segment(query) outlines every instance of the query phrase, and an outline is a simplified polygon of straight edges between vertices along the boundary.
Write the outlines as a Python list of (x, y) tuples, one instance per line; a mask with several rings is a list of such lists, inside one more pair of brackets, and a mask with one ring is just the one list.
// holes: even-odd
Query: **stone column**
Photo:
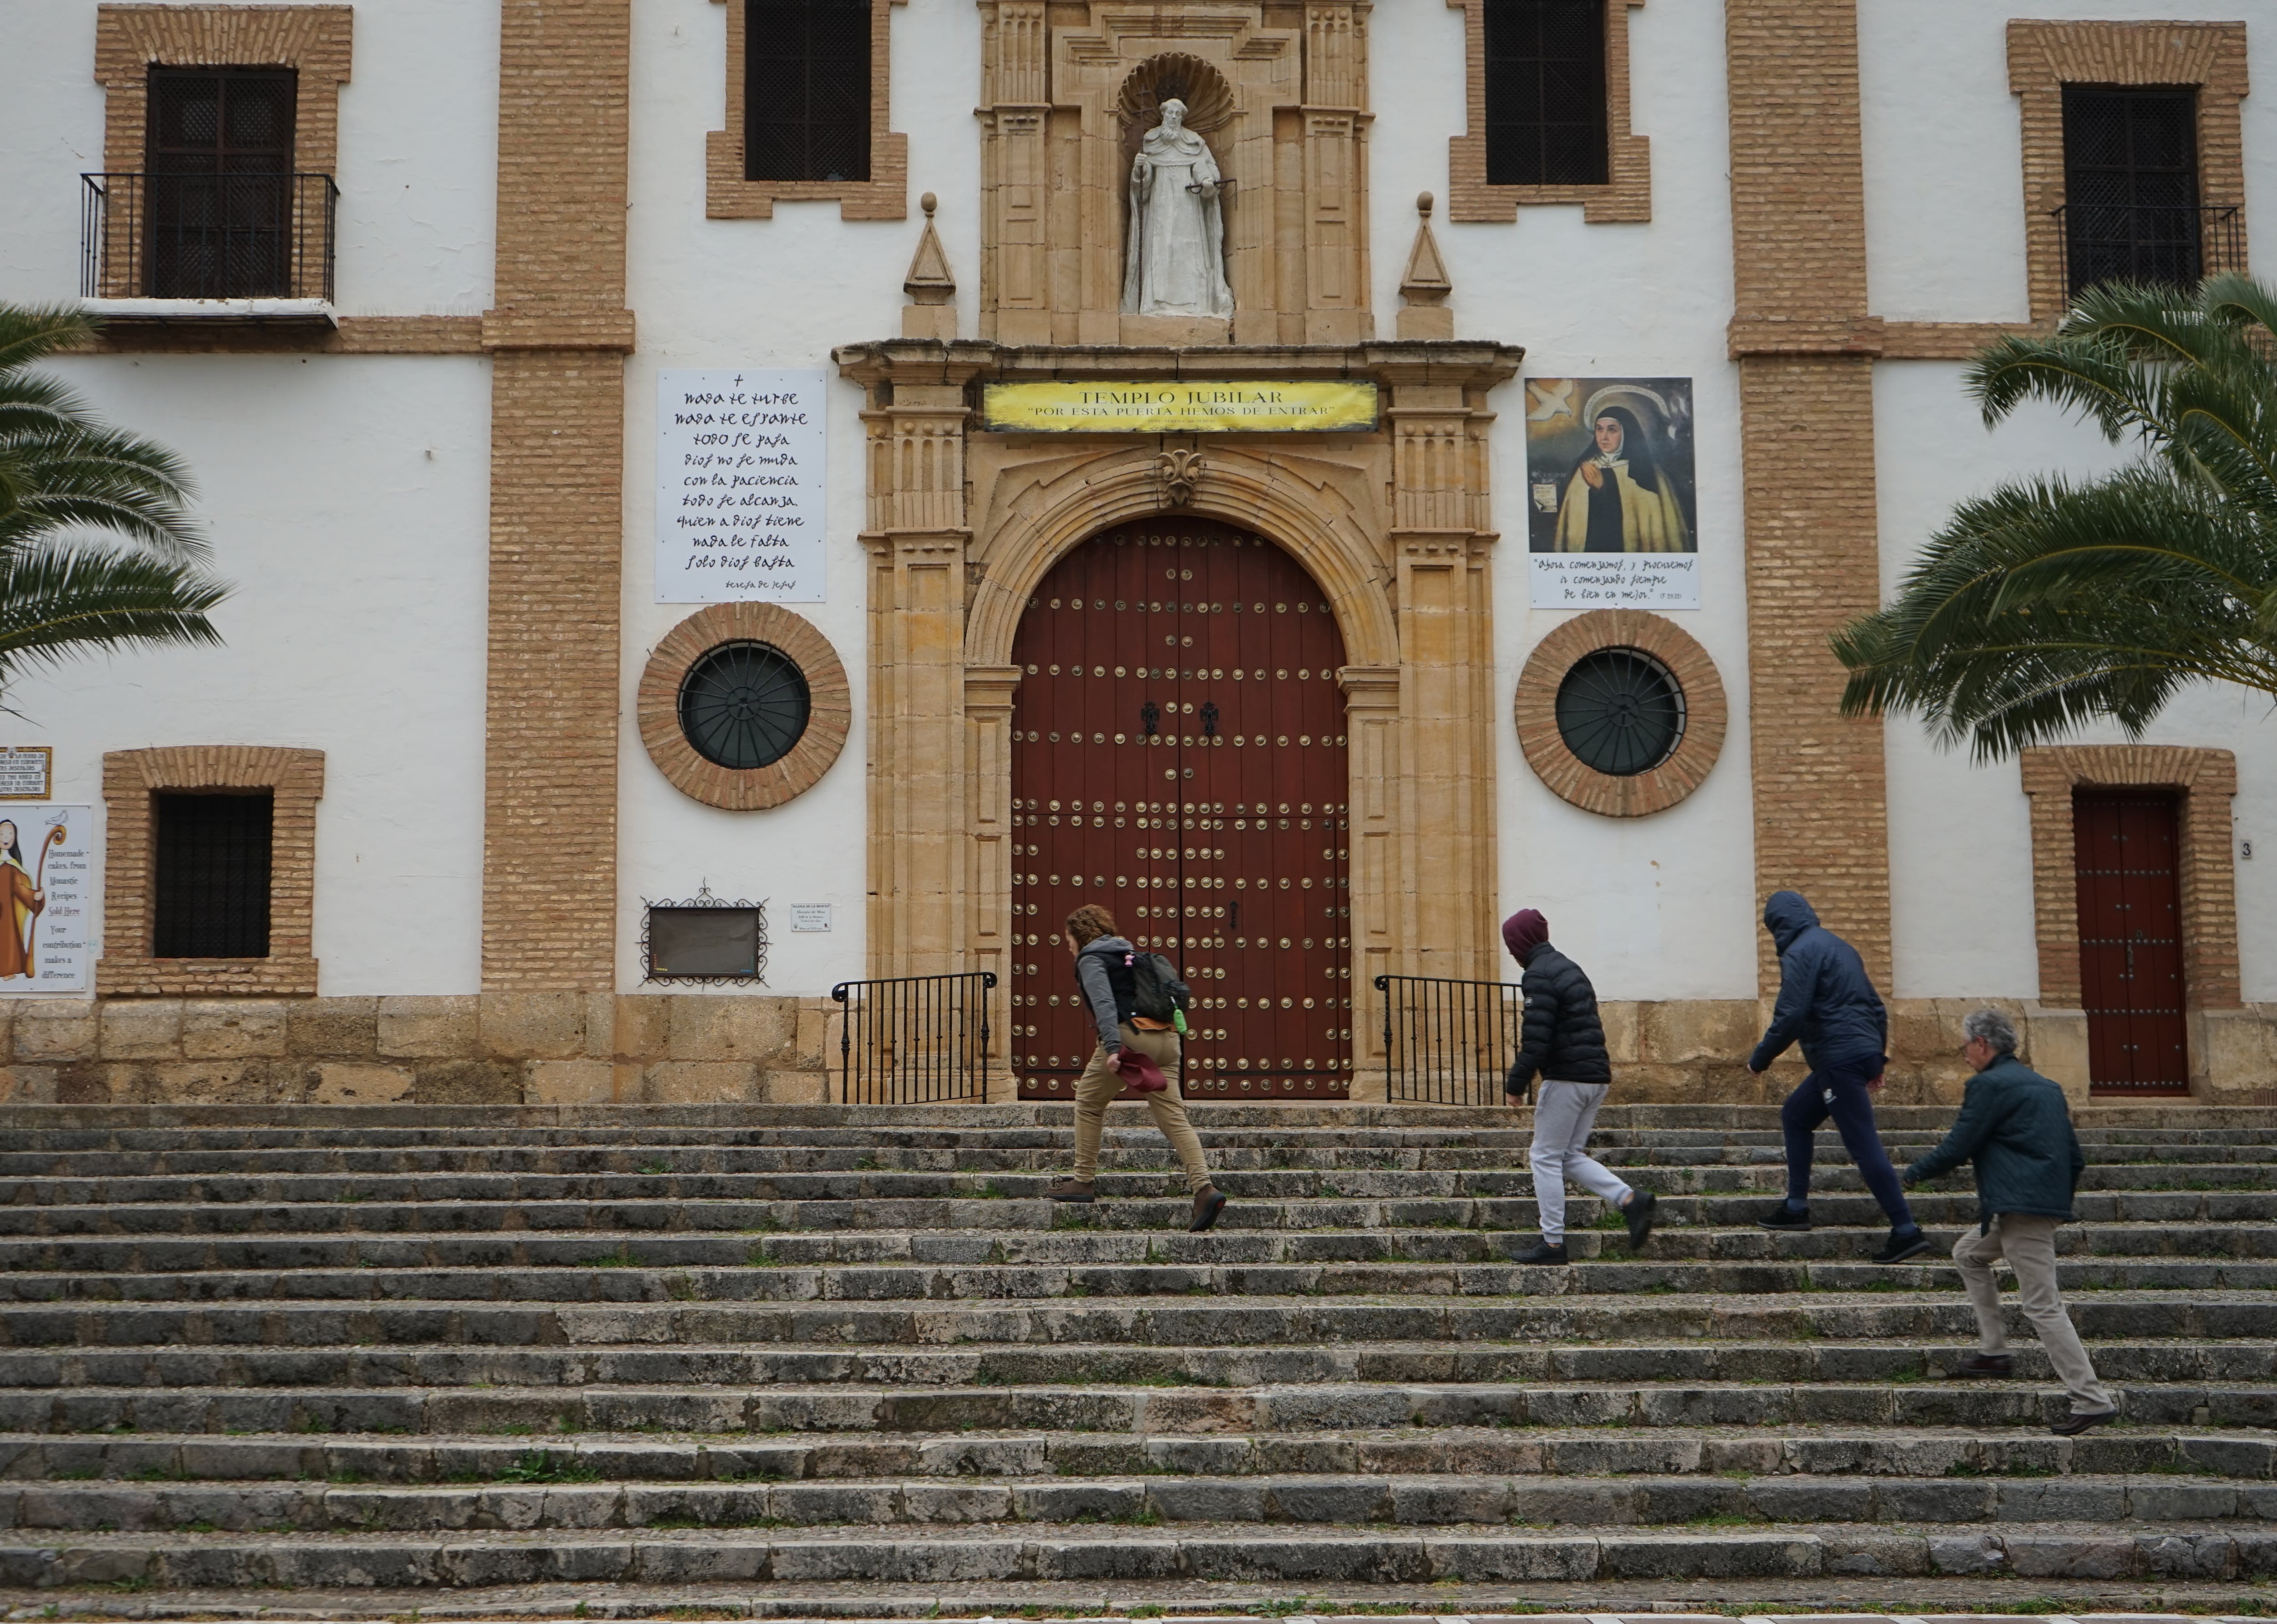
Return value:
[(1015, 1099), (1017, 1084), (1010, 1063), (1014, 957), (1004, 923), (1010, 917), (1014, 930), (1029, 929), (1010, 913), (1017, 899), (1011, 883), (1010, 763), (1013, 704), (1022, 672), (1017, 665), (965, 667), (964, 684), (967, 881), (969, 940), (967, 968), (996, 973), (1000, 981), (988, 1003), (991, 1036), (986, 1097), (992, 1101)]
[(1367, 89), (1366, 25), (1369, 6), (1361, 0), (1306, 0), (1304, 118), (1305, 257), (1307, 296), (1305, 343), (1362, 343), (1374, 336), (1368, 277), (1366, 162)]
[(1044, 0), (984, 0), (983, 201), (985, 217), (980, 335), (1012, 345), (1052, 342), (1047, 231), (1051, 186), (1047, 145), (1049, 110), (1047, 96), (1048, 33)]
[(1397, 903), (1404, 866), (1399, 853), (1401, 777), (1399, 747), (1400, 671), (1397, 666), (1344, 666), (1337, 675), (1345, 696), (1350, 785), (1347, 823), (1352, 908), (1354, 1099), (1383, 1099), (1386, 1059), (1382, 1035), (1381, 1000), (1374, 987), (1375, 976), (1403, 972), (1407, 956), (1400, 950), (1406, 925)]

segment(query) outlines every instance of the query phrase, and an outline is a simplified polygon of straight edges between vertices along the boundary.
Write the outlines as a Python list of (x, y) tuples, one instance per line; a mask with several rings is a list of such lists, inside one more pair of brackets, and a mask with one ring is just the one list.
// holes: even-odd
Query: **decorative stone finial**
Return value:
[(1157, 457), (1155, 474), (1161, 487), (1161, 504), (1166, 509), (1181, 508), (1190, 504), (1206, 467), (1205, 459), (1200, 452), (1188, 449), (1163, 450)]
[(902, 336), (952, 341), (956, 336), (956, 284), (933, 220), (939, 202), (934, 194), (927, 191), (919, 200), (926, 222), (904, 282), (904, 290), (912, 302), (903, 311)]
[(1400, 286), (1403, 306), (1397, 315), (1397, 331), (1400, 339), (1451, 339), (1454, 337), (1452, 313), (1445, 305), (1451, 292), (1451, 283), (1429, 224), (1435, 200), (1428, 190), (1417, 195), (1418, 229)]

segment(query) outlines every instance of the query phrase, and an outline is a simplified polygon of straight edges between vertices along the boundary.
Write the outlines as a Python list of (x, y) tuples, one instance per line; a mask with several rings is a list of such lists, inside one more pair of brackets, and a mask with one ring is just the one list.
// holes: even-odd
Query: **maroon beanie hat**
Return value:
[(1527, 908), (1518, 912), (1504, 922), (1502, 931), (1506, 946), (1514, 958), (1523, 960), (1527, 953), (1549, 940), (1549, 929), (1546, 919), (1537, 909)]

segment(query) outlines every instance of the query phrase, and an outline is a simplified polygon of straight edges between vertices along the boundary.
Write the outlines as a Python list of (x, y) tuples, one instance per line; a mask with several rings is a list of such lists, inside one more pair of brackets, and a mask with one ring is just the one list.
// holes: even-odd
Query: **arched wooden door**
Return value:
[(1010, 1052), (1024, 1098), (1068, 1097), (1093, 1044), (1060, 932), (1066, 915), (1082, 903), (1104, 903), (1129, 937), (1177, 961), (1195, 993), (1183, 1087), (1190, 1098), (1344, 1098), (1348, 1091), (1353, 1026), (1344, 699), (1336, 679), (1344, 648), (1328, 601), (1303, 568), (1268, 538), (1216, 521), (1170, 517), (1123, 525), (1088, 540), (1058, 565), (1032, 596), (1014, 644), (1022, 675), (1013, 714), (1015, 967)]

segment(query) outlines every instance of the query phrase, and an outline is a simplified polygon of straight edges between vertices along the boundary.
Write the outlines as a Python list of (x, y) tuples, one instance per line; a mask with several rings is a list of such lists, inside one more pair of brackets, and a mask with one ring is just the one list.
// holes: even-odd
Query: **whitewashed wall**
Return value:
[[(2026, 317), (2023, 199), (2016, 102), (2007, 90), (2007, 18), (2248, 19), (2251, 79), (2277, 84), (2277, 33), (2250, 8), (2210, 7), (2176, 0), (2074, 0), (1988, 9), (1969, 0), (1863, 0), (1860, 12), (1870, 283), (1876, 312), (1890, 319), (2012, 321)], [(1887, 728), (1897, 990), (1901, 996), (2035, 996), (2037, 985), (2028, 810), (2014, 763), (1975, 766), (1967, 750), (1936, 747), (1915, 723), (1899, 721)], [(1952, 363), (1883, 362), (1877, 369), (1877, 467), (1885, 592), (1895, 591), (1921, 545), (1960, 500), (2042, 469), (2086, 476), (2125, 459), (2092, 429), (2035, 409), (1988, 433), (1963, 388), (1964, 366)], [(2249, 1001), (2277, 998), (2277, 725), (2266, 703), (2234, 689), (2191, 689), (2144, 735), (2148, 742), (2232, 748), (2238, 757), (2237, 838), (2253, 841), (2257, 856), (2236, 866), (2243, 992)], [(2243, 102), (2249, 220), (2277, 221), (2277, 100), (2264, 95)], [(2117, 742), (2116, 729), (2082, 732), (2083, 742)]]
[[(717, 897), (769, 901), (771, 990), (813, 997), (864, 972), (866, 674), (861, 390), (838, 379), (829, 359), (834, 345), (900, 334), (903, 277), (924, 224), (917, 200), (929, 189), (943, 199), (937, 224), (958, 281), (964, 331), (977, 331), (979, 34), (977, 11), (959, 0), (915, 0), (892, 15), (892, 127), (910, 139), (910, 218), (900, 222), (842, 222), (836, 201), (778, 204), (772, 220), (713, 220), (704, 217), (704, 133), (724, 126), (725, 8), (709, 0), (655, 0), (634, 11), (630, 300), (640, 321), (639, 349), (628, 366), (619, 971), (622, 989), (639, 988), (642, 899), (685, 899), (705, 883)], [(782, 808), (739, 814), (705, 807), (673, 789), (647, 757), (632, 716), (637, 681), (654, 645), (695, 606), (654, 603), (655, 394), (659, 369), (745, 366), (825, 368), (830, 375), (828, 601), (790, 606), (828, 636), (853, 684), (855, 729), (838, 761), (817, 785)], [(793, 934), (790, 903), (830, 903), (834, 914), (831, 934)]]

